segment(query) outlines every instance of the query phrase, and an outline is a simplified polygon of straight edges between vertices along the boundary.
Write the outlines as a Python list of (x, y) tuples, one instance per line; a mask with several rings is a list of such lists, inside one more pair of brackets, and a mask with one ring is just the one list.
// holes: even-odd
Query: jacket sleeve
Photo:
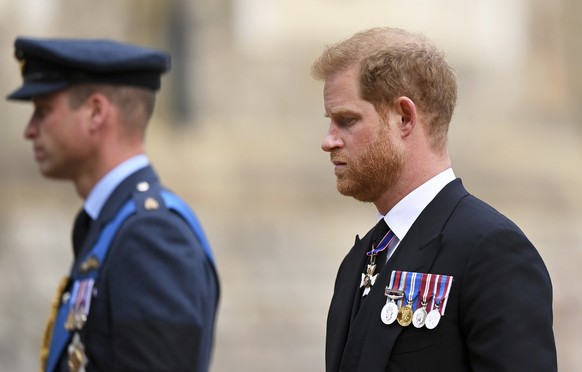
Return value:
[(552, 328), (552, 289), (549, 275), (543, 261), (534, 247), (519, 230), (502, 227), (484, 235), (477, 243), (467, 263), (466, 274), (461, 284), (461, 326), (466, 339), (470, 363), (473, 371), (509, 371), (548, 372), (557, 370), (556, 352)]
[(218, 292), (218, 286), (214, 272), (198, 241), (189, 227), (179, 216), (168, 210), (142, 213), (129, 219), (121, 229), (111, 250), (110, 265), (106, 278), (109, 290), (110, 336), (112, 358), (110, 362), (112, 370), (169, 371), (204, 371), (208, 369)]

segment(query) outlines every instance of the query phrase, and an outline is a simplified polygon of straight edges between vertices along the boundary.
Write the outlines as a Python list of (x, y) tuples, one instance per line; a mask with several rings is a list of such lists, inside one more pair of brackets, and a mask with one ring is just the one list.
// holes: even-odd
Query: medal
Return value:
[(376, 268), (376, 258), (378, 254), (386, 249), (395, 236), (393, 232), (389, 230), (378, 244), (376, 247), (372, 246), (372, 250), (365, 253), (370, 257), (368, 265), (365, 273), (362, 273), (361, 279), (360, 288), (364, 288), (362, 295), (362, 297), (366, 296), (370, 292), (371, 288), (375, 283), (376, 279), (378, 275), (374, 273)]
[(385, 287), (385, 295), (387, 299), (386, 303), (382, 309), (380, 314), (382, 322), (387, 325), (392, 324), (396, 319), (398, 313), (399, 307), (397, 301), (403, 299), (404, 293), (401, 289), (403, 284), (401, 280), (402, 273), (398, 271), (392, 271), (389, 286)]
[(428, 303), (428, 294), (430, 290), (431, 284), (432, 274), (424, 274), (422, 280), (421, 285), (422, 289), (421, 300), (421, 306), (415, 311), (413, 315), (412, 324), (417, 328), (422, 328), (425, 324), (426, 319), (427, 315), (426, 307)]
[(362, 274), (360, 288), (364, 287), (364, 292), (363, 290), (362, 296), (366, 296), (369, 292), (374, 284), (378, 275), (379, 274), (374, 274), (374, 273), (376, 267), (375, 260), (375, 255), (370, 258), (371, 263), (367, 265), (367, 267), (366, 274)]
[(441, 318), (444, 314), (444, 312), (451, 287), (453, 278), (451, 276), (441, 275), (437, 275), (434, 285), (433, 292), (434, 305), (433, 309), (429, 312), (426, 318), (425, 323), (426, 328), (430, 329), (434, 329), (439, 323)]
[(411, 324), (413, 315), (412, 305), (415, 297), (415, 290), (417, 278), (418, 273), (412, 273), (408, 283), (407, 305), (400, 308), (397, 316), (397, 320), (400, 325), (405, 327)]
[(69, 312), (66, 320), (65, 327), (68, 331), (82, 329), (87, 319), (90, 306), (93, 287), (94, 283), (94, 279), (76, 280), (74, 283), (69, 306)]
[(419, 307), (414, 313), (412, 319), (412, 324), (413, 324), (415, 328), (422, 328), (425, 324), (426, 319), (427, 317), (427, 313), (425, 307), (424, 308), (425, 304), (423, 307)]
[(401, 307), (399, 311), (398, 312), (397, 319), (398, 323), (402, 326), (407, 326), (411, 324), (412, 320), (413, 310), (412, 312), (412, 307), (409, 303), (405, 306)]
[(434, 329), (438, 324), (442, 316), (444, 316), (445, 310), (452, 284), (453, 278), (452, 276), (400, 271), (394, 270), (391, 275), (390, 283), (385, 290), (385, 294), (387, 300), (381, 311), (381, 318), (382, 322), (388, 325), (396, 321), (403, 327), (413, 324), (415, 328), (420, 328), (425, 327), (429, 329)]
[(393, 323), (396, 319), (399, 312), (399, 308), (396, 302), (401, 299), (404, 295), (402, 291), (396, 290), (392, 290), (386, 286), (385, 293), (388, 299), (381, 312), (381, 319), (384, 324), (389, 325)]
[(437, 307), (436, 308), (430, 311), (426, 317), (425, 324), (426, 328), (430, 329), (434, 329), (438, 324), (440, 320), (441, 316), (437, 305)]
[(69, 331), (75, 331), (67, 350), (67, 362), (70, 372), (85, 372), (85, 368), (88, 363), (88, 359), (85, 353), (85, 348), (82, 342), (78, 331), (82, 330), (86, 322), (89, 311), (94, 282), (94, 279), (90, 278), (89, 279), (77, 280), (74, 283), (69, 306), (69, 312), (66, 319), (65, 328)]
[(387, 302), (382, 309), (381, 314), (381, 319), (384, 324), (389, 325), (393, 323), (396, 319), (398, 314), (398, 306), (393, 302)]
[(68, 347), (68, 357), (67, 362), (70, 372), (85, 372), (85, 368), (88, 363), (88, 359), (85, 353), (85, 348), (81, 340), (78, 331), (73, 336), (72, 340)]

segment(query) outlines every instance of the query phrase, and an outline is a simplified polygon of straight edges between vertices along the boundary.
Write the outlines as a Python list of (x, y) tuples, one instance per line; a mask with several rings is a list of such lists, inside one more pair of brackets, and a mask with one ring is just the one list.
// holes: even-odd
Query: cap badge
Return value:
[(22, 59), (18, 60), (18, 61), (20, 69), (22, 75), (24, 75), (25, 68), (26, 64), (26, 60), (25, 59)]

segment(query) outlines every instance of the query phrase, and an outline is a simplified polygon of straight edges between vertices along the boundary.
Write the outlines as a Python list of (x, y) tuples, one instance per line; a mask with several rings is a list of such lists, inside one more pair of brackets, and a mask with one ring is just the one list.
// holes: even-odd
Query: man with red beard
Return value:
[(552, 286), (546, 267), (534, 246), (516, 225), (493, 208), (467, 192), (452, 170), (447, 148), (447, 132), (456, 102), (456, 77), (440, 51), (425, 37), (397, 29), (378, 28), (364, 31), (327, 48), (312, 66), (313, 77), (324, 82), (324, 107), (330, 126), (321, 146), (332, 157), (339, 193), (376, 205), (380, 221), (362, 239), (358, 238), (340, 266), (328, 315), (326, 341), (326, 368), (327, 372), (424, 371), (557, 371), (556, 351), (552, 327)]

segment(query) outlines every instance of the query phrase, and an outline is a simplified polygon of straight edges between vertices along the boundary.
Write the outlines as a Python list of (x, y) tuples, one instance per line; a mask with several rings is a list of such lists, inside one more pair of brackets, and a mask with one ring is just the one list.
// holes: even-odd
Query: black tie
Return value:
[[(376, 248), (380, 242), (388, 232), (389, 228), (384, 219), (385, 218), (381, 218), (378, 222), (374, 228), (372, 232), (372, 240), (373, 248)], [(376, 258), (376, 268), (375, 272), (380, 273), (386, 263), (387, 255), (388, 248), (381, 252), (380, 252)], [(370, 246), (370, 251), (372, 248)]]
[(91, 218), (83, 208), (78, 214), (75, 221), (72, 235), (73, 245), (75, 256), (77, 256), (80, 251), (85, 240), (91, 224), (92, 220)]

